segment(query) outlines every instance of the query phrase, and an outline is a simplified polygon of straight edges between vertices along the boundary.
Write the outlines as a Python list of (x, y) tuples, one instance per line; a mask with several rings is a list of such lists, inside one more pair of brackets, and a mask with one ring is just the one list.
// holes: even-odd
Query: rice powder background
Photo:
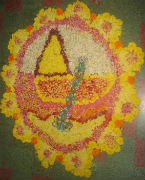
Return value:
[[(121, 151), (112, 155), (108, 155), (105, 153), (101, 153), (93, 159), (92, 174), (89, 180), (123, 180), (121, 179), (130, 180), (145, 180), (145, 91), (144, 93), (145, 85), (145, 65), (142, 65), (141, 70), (137, 75), (135, 83), (136, 89), (141, 100), (139, 116), (131, 123), (125, 122), (123, 126), (123, 133), (124, 143), (121, 147)], [(77, 180), (83, 180), (88, 178), (76, 176), (65, 170), (64, 166), (57, 162), (52, 166), (46, 169), (41, 164), (37, 157), (36, 151), (34, 149), (33, 144), (27, 143), (23, 143), (15, 138), (13, 135), (14, 120), (12, 117), (8, 118), (3, 114), (0, 114), (0, 180), (25, 180), (23, 179), (32, 180)], [(0, 0), (0, 73), (2, 70), (2, 66), (8, 63), (8, 57), (10, 54), (8, 50), (8, 44), (12, 34), (19, 29), (24, 29), (29, 25), (33, 24), (34, 19), (41, 8), (47, 9), (49, 7), (56, 8), (61, 7), (64, 11), (69, 3), (70, 4), (77, 1), (59, 0)], [(88, 0), (82, 0), (88, 7), (93, 12), (97, 14), (102, 14), (105, 12), (109, 12), (110, 14), (123, 21), (121, 39), (123, 46), (127, 46), (129, 42), (135, 42), (137, 46), (140, 46), (145, 53), (145, 0), (102, 0), (98, 1)], [(6, 90), (6, 85), (0, 76), (0, 99), (2, 99), (3, 94)]]

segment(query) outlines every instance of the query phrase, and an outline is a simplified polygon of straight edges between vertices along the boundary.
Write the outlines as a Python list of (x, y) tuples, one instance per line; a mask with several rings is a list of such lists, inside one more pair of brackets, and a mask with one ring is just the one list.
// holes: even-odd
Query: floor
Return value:
[[(88, 179), (93, 180), (144, 180), (145, 178), (145, 95), (144, 91), (145, 87), (145, 65), (143, 64), (141, 72), (137, 75), (136, 82), (136, 86), (139, 96), (141, 99), (140, 112), (137, 118), (131, 123), (125, 123), (123, 127), (124, 144), (120, 153), (116, 153), (113, 155), (107, 155), (102, 153), (94, 159), (92, 170), (92, 176)], [(38, 160), (31, 144), (24, 144), (17, 140), (12, 135), (12, 129), (15, 121), (11, 118), (6, 118), (4, 114), (0, 114), (0, 180), (66, 180), (68, 179), (73, 180), (80, 179), (84, 180), (85, 178), (76, 177), (68, 172), (58, 163), (48, 169), (44, 169)], [(66, 8), (67, 4), (75, 1), (63, 0), (0, 0), (0, 72), (3, 65), (7, 63), (7, 58), (9, 54), (7, 46), (12, 33), (18, 29), (22, 29), (33, 22), (33, 19), (41, 8), (47, 8), (48, 6)], [(123, 20), (123, 27), (121, 39), (125, 46), (131, 41), (134, 41), (137, 45), (142, 47), (145, 53), (145, 0), (136, 0), (132, 1), (128, 0), (108, 0), (110, 1), (104, 0), (81, 0), (88, 5), (91, 10), (98, 13), (108, 12)], [(0, 90), (0, 100), (2, 95), (6, 88), (4, 82), (0, 80), (1, 89)]]

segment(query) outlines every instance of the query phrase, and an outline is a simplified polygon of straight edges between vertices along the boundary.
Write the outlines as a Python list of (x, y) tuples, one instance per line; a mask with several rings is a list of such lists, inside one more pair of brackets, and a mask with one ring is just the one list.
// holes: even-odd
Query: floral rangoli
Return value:
[(12, 116), (15, 120), (15, 124), (13, 130), (13, 136), (25, 143), (33, 143), (39, 159), (46, 169), (56, 161), (64, 165), (66, 170), (71, 172), (76, 176), (81, 176), (90, 177), (93, 158), (101, 152), (112, 154), (121, 150), (120, 146), (123, 144), (122, 129), (124, 120), (131, 123), (138, 113), (140, 100), (137, 95), (134, 83), (137, 70), (140, 71), (141, 64), (143, 64), (144, 54), (140, 48), (134, 42), (130, 42), (127, 47), (123, 47), (123, 43), (120, 40), (122, 21), (109, 13), (99, 14), (93, 12), (83, 3), (78, 1), (73, 4), (69, 4), (65, 11), (60, 8), (54, 9), (49, 7), (47, 10), (41, 9), (37, 16), (34, 20), (34, 24), (26, 27), (26, 29), (21, 29), (14, 33), (10, 39), (8, 47), (10, 54), (8, 58), (9, 64), (3, 66), (3, 71), (1, 74), (7, 86), (6, 92), (4, 93), (0, 108), (2, 112), (8, 117)]

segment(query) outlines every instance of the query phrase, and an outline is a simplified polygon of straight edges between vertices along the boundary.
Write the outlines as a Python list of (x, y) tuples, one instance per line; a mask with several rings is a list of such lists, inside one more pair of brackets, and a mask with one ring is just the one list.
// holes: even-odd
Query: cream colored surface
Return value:
[(36, 69), (36, 63), (39, 56), (40, 56), (43, 49), (46, 41), (48, 38), (49, 31), (47, 29), (42, 35), (37, 37), (34, 41), (28, 48), (26, 51), (26, 52), (23, 59), (23, 65), (21, 69), (21, 72), (28, 73), (34, 73), (35, 67)]
[(62, 36), (64, 40), (64, 46), (66, 50), (67, 58), (68, 56), (70, 70), (73, 72), (75, 67), (78, 65), (78, 58), (82, 56), (83, 56), (87, 57), (88, 61), (86, 63), (86, 67), (85, 74), (96, 74), (103, 75), (108, 72), (113, 72), (113, 71), (110, 60), (109, 59), (106, 54), (105, 50), (101, 45), (94, 42), (91, 35), (86, 32), (78, 32), (76, 28), (71, 29), (69, 26), (64, 25), (60, 25), (58, 29), (59, 29), (60, 33)]
[[(78, 32), (75, 28), (71, 29), (69, 26), (63, 25), (59, 25), (58, 29), (61, 35), (64, 40), (65, 53), (66, 53), (69, 63), (69, 68), (73, 73), (75, 68), (78, 64), (78, 58), (82, 56), (88, 57), (87, 58), (85, 74), (96, 74), (103, 75), (108, 72), (112, 72), (114, 71), (110, 61), (106, 54), (105, 50), (101, 45), (94, 42), (91, 35), (86, 32)], [(24, 56), (23, 61), (23, 65), (21, 71), (21, 72), (28, 73), (34, 73), (34, 71), (36, 67), (37, 58), (41, 55), (43, 49), (46, 41), (48, 37), (49, 32), (47, 29), (47, 31), (43, 33), (43, 35), (37, 37), (37, 38), (28, 48)], [(52, 28), (51, 26), (50, 29)]]

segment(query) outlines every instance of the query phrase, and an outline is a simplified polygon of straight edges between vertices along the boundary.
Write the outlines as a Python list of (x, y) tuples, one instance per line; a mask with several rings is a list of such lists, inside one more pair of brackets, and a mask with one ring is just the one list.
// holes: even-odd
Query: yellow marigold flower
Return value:
[[(40, 27), (44, 25), (46, 22), (50, 20), (50, 21), (54, 21), (56, 17), (57, 16), (58, 16), (56, 13), (56, 9), (50, 8), (49, 8), (45, 10), (43, 9), (41, 9), (37, 15), (37, 16), (34, 20), (34, 25), (33, 23), (34, 29), (40, 29)], [(61, 17), (60, 15), (59, 18)]]
[(88, 179), (91, 175), (91, 171), (90, 170), (86, 170), (85, 173), (85, 175)]
[(24, 119), (20, 116), (22, 115), (17, 116), (19, 117), (19, 119), (15, 121), (15, 125), (13, 129), (13, 136), (18, 139), (19, 139), (24, 143), (29, 142), (30, 144), (32, 137), (32, 131), (29, 127), (24, 124)]
[(15, 93), (11, 92), (9, 93), (5, 93), (3, 96), (3, 100), (2, 98), (0, 108), (2, 112), (3, 113), (7, 116), (5, 117), (13, 116), (13, 113), (19, 113), (19, 110), (17, 104), (16, 97)]
[(119, 36), (121, 35), (121, 29), (122, 21), (120, 19), (116, 19), (116, 17), (115, 16), (111, 16), (109, 13), (105, 13), (103, 14), (99, 14), (93, 22), (92, 22), (91, 26), (97, 28), (100, 32), (101, 33), (104, 35), (105, 39), (107, 39), (107, 40), (112, 42), (113, 39), (113, 42), (115, 42), (119, 40)]
[(122, 114), (123, 118), (122, 119), (129, 122), (133, 120), (136, 116), (137, 115), (139, 110), (138, 110), (140, 102), (140, 101), (137, 95), (136, 91), (133, 87), (129, 85), (129, 86), (125, 87), (127, 88), (122, 89), (119, 95), (119, 99), (115, 104), (114, 113), (117, 114)]
[(43, 159), (43, 154), (42, 156), (41, 152), (37, 151), (38, 155), (38, 158), (41, 162)]
[(54, 164), (56, 156), (55, 154), (52, 154), (49, 159), (49, 164), (52, 165)]
[(18, 72), (16, 65), (15, 66), (16, 62), (17, 61), (14, 61), (12, 62), (8, 65), (4, 65), (2, 69), (3, 69), (3, 72), (1, 72), (1, 75), (7, 86), (11, 87), (12, 92), (14, 88), (13, 87), (15, 80), (16, 74), (17, 76), (17, 70)]
[(113, 127), (109, 125), (105, 130), (102, 135), (98, 142), (99, 145), (101, 150), (104, 151), (105, 151), (109, 154), (113, 154), (115, 152), (119, 152), (120, 150), (120, 145), (122, 145), (123, 141), (123, 139), (121, 137), (121, 130), (118, 128), (111, 128)]
[(48, 161), (46, 160), (44, 160), (41, 162), (43, 167), (46, 168), (48, 168), (49, 164), (48, 166)]
[(70, 171), (71, 170), (71, 166), (68, 164), (66, 164), (65, 167), (66, 171)]
[(90, 176), (90, 172), (89, 167), (90, 169), (92, 165), (91, 161), (93, 160), (89, 157), (91, 157), (87, 152), (86, 150), (83, 150), (69, 154), (64, 155), (64, 160), (63, 162), (65, 166), (66, 170), (73, 172), (74, 174), (80, 176), (84, 176), (88, 177)]
[(18, 53), (24, 42), (25, 42), (29, 35), (29, 34), (30, 33), (25, 30), (19, 30), (13, 34), (12, 33), (12, 37), (9, 42), (8, 49), (11, 51), (9, 52), (15, 56), (13, 57), (16, 57)]
[(124, 71), (140, 71), (141, 64), (143, 64), (144, 60), (144, 54), (141, 48), (136, 46), (137, 45), (133, 42), (130, 42), (128, 46), (124, 48), (120, 48), (119, 52), (118, 53), (120, 60), (120, 62)]
[(64, 13), (66, 18), (68, 18), (73, 15), (75, 14), (73, 13), (77, 14), (80, 18), (86, 19), (90, 19), (90, 11), (88, 7), (83, 3), (79, 1), (78, 1), (73, 4), (72, 5), (68, 5), (68, 6), (65, 12)]

